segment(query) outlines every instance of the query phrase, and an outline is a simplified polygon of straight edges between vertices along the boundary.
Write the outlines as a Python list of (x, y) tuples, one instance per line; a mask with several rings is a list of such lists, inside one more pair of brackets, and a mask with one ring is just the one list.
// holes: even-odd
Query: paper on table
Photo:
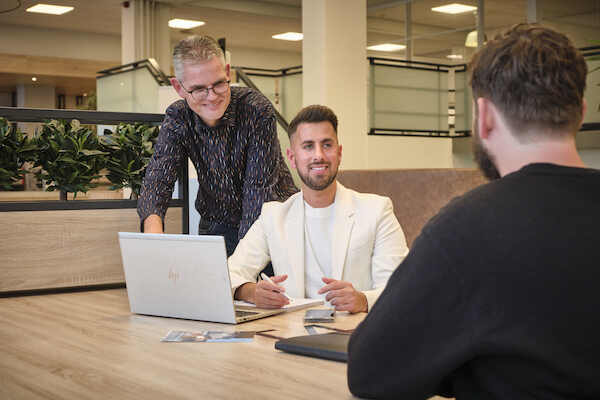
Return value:
[(165, 337), (161, 339), (161, 342), (237, 342), (248, 342), (252, 341), (255, 332), (249, 331), (225, 332), (219, 331), (200, 331), (196, 332), (188, 331), (179, 331), (171, 330)]
[[(284, 309), (287, 311), (292, 311), (304, 308), (320, 305), (324, 303), (322, 299), (302, 298), (294, 298), (290, 303), (282, 307)], [(246, 302), (241, 300), (235, 300), (234, 303), (236, 307), (247, 308), (256, 308), (256, 304)]]

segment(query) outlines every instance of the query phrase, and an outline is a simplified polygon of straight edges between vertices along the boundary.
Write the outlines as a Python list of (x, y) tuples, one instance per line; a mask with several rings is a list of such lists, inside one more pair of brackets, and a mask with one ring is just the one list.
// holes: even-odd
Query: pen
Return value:
[[(266, 281), (270, 283), (275, 285), (275, 284), (265, 273), (261, 273), (261, 278)], [(292, 301), (293, 299), (284, 292), (278, 292), (284, 295), (288, 300)]]

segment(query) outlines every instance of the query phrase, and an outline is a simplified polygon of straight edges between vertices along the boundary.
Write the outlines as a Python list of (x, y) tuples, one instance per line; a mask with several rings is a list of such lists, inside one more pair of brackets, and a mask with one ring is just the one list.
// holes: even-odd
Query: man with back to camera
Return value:
[(464, 399), (600, 399), (600, 298), (596, 292), (600, 276), (597, 257), (600, 193), (600, 171), (586, 168), (576, 149), (575, 136), (581, 125), (586, 107), (583, 97), (588, 66), (579, 52), (565, 35), (540, 26), (521, 24), (487, 43), (474, 57), (470, 66), (474, 104), (473, 139), (475, 157), (480, 167), (492, 181), (452, 201), (424, 227), (404, 263), (393, 274), (375, 306), (351, 336), (349, 347), (348, 380), (350, 391), (359, 397), (378, 398), (424, 399), (436, 394)]
[(199, 187), (195, 205), (201, 217), (199, 233), (224, 235), (228, 256), (258, 216), (263, 202), (273, 200), (283, 201), (297, 190), (282, 156), (276, 132), (275, 115), (271, 104), (263, 95), (249, 88), (230, 87), (230, 65), (226, 64), (223, 52), (216, 41), (208, 36), (192, 36), (183, 40), (174, 48), (173, 57), (175, 76), (170, 82), (182, 99), (174, 103), (167, 109), (152, 159), (147, 169), (138, 204), (138, 213), (143, 224), (144, 233), (163, 233), (163, 220), (177, 175), (177, 168), (189, 157), (197, 170)]
[[(254, 303), (259, 307), (280, 308), (289, 302), (284, 293), (296, 298), (325, 298), (337, 311), (365, 312), (370, 309), (393, 271), (408, 252), (404, 234), (394, 214), (391, 199), (381, 196), (359, 193), (344, 187), (335, 180), (343, 151), (337, 137), (337, 118), (331, 109), (317, 104), (303, 108), (290, 124), (290, 146), (287, 155), (293, 168), (297, 170), (302, 182), (301, 191), (282, 203), (274, 202), (264, 203), (260, 216), (242, 240), (228, 261), (235, 298)], [(270, 261), (276, 274), (271, 282), (261, 280), (255, 284), (259, 271)]]

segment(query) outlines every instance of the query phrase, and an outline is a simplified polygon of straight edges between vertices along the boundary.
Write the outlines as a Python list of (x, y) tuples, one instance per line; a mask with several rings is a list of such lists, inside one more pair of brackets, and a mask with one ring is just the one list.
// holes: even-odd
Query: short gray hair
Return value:
[(218, 57), (224, 66), (225, 64), (225, 59), (223, 51), (216, 40), (209, 36), (204, 36), (194, 35), (180, 41), (175, 47), (173, 51), (173, 61), (176, 78), (181, 80), (183, 77), (183, 67), (184, 63), (199, 63), (207, 61), (214, 57)]

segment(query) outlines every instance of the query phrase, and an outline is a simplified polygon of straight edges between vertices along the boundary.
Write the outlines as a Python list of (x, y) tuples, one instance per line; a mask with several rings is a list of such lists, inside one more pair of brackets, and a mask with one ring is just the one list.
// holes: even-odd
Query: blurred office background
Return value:
[[(234, 75), (234, 85), (256, 85), (272, 102), (287, 123), (303, 105), (319, 101), (330, 105), (340, 116), (340, 137), (345, 149), (342, 169), (463, 167), (473, 167), (470, 146), (471, 102), (465, 65), (480, 43), (518, 22), (538, 22), (568, 34), (578, 47), (587, 50), (590, 71), (586, 96), (589, 106), (585, 123), (600, 123), (600, 0), (470, 0), (460, 1), (424, 0), (148, 0), (53, 0), (46, 3), (73, 8), (60, 16), (26, 11), (39, 3), (34, 0), (2, 0), (0, 8), (0, 106), (41, 108), (94, 109), (111, 111), (160, 112), (176, 97), (166, 78), (173, 73), (170, 54), (175, 43), (191, 34), (206, 34), (223, 39), (230, 63), (251, 82)], [(585, 161), (591, 166), (600, 167), (600, 136), (596, 130), (580, 132), (578, 142)], [(272, 36), (289, 32), (304, 33), (304, 39), (282, 40)], [(202, 23), (195, 27), (170, 27), (174, 21), (183, 19)], [(280, 123), (279, 134), (283, 149), (287, 146), (287, 135)], [(438, 9), (456, 2), (464, 8)]]

